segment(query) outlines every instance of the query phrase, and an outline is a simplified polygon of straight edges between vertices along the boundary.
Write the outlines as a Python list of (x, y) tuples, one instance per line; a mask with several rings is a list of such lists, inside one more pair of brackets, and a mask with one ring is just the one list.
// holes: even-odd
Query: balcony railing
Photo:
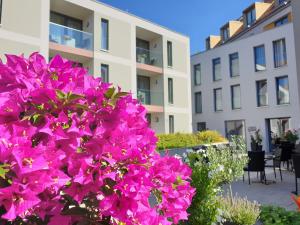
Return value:
[(163, 106), (163, 94), (162, 92), (146, 90), (142, 89), (137, 89), (137, 97), (142, 104), (147, 105), (152, 105)]
[(136, 47), (136, 60), (138, 63), (150, 65), (160, 67), (162, 67), (162, 54), (156, 51), (154, 51), (138, 47)]
[(78, 30), (50, 22), (49, 29), (49, 38), (50, 42), (56, 43), (62, 45), (69, 46), (74, 48), (78, 48), (82, 49), (91, 50), (93, 49), (93, 35), (90, 33)]

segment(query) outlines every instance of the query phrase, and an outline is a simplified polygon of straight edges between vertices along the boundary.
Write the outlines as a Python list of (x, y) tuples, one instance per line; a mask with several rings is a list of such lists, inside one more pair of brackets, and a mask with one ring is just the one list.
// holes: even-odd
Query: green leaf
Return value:
[(118, 92), (114, 97), (114, 98), (118, 98), (126, 96), (130, 93), (127, 92)]
[(57, 89), (56, 92), (56, 96), (57, 94), (58, 99), (63, 100), (66, 98), (66, 94), (60, 90)]
[(77, 94), (69, 93), (68, 96), (68, 100), (72, 101), (80, 99), (83, 99), (85, 97), (82, 95)]
[(115, 91), (115, 87), (110, 87), (112, 88), (109, 88), (105, 94), (105, 97), (108, 99), (112, 98), (113, 94), (114, 96)]
[(10, 165), (4, 164), (2, 165), (0, 165), (0, 177), (4, 179), (5, 179), (6, 175), (9, 171), (10, 170), (6, 168)]
[(84, 215), (88, 214), (88, 210), (84, 208), (77, 207), (74, 207), (67, 209), (63, 211), (62, 210), (62, 215)]
[(79, 109), (89, 110), (87, 109), (89, 109), (87, 105), (81, 104), (75, 104), (74, 106)]

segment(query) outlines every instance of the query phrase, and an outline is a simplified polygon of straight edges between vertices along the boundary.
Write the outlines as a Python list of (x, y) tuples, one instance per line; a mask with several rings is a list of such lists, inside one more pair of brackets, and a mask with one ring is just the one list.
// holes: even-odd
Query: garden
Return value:
[[(0, 98), (1, 102), (0, 119), (0, 224), (7, 225), (129, 225), (133, 224), (150, 225), (190, 224), (195, 225), (253, 225), (260, 221), (264, 224), (297, 225), (300, 221), (300, 213), (272, 206), (261, 206), (257, 203), (235, 195), (232, 190), (231, 184), (242, 177), (248, 161), (247, 148), (245, 142), (241, 137), (233, 136), (230, 142), (215, 131), (206, 131), (195, 134), (182, 134), (156, 135), (148, 126), (145, 108), (129, 94), (89, 75), (85, 69), (76, 67), (69, 61), (57, 56), (48, 63), (41, 55), (34, 53), (28, 59), (21, 56), (7, 55), (7, 63), (0, 62)], [(195, 151), (190, 150), (180, 156), (162, 155), (161, 153), (174, 148), (190, 149), (195, 146), (206, 146)], [(292, 196), (296, 204), (300, 207), (300, 198)], [(223, 190), (224, 184), (230, 188), (226, 194)]]

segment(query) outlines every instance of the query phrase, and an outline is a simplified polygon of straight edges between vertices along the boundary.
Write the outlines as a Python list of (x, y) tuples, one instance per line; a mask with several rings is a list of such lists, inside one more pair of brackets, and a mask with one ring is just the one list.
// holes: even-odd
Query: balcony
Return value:
[(138, 89), (137, 92), (137, 97), (140, 102), (147, 108), (148, 112), (163, 112), (163, 93), (158, 91), (154, 91), (141, 89)]
[(160, 52), (146, 49), (138, 47), (136, 47), (136, 56), (137, 68), (143, 70), (155, 73), (156, 74), (160, 74), (162, 73), (163, 59), (162, 55)]
[(50, 22), (49, 29), (49, 41), (56, 44), (61, 45), (67, 46), (68, 47), (82, 49), (92, 51), (93, 49), (93, 35), (90, 33), (78, 30)]

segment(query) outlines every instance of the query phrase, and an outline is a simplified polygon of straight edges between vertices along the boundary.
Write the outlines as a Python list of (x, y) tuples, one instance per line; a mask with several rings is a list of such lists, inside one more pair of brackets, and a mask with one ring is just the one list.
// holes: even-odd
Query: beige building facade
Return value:
[(28, 0), (24, 1), (16, 0), (0, 0), (0, 56), (4, 61), (4, 54), (23, 54), (27, 56), (33, 52), (38, 51), (49, 59), (58, 54), (86, 68), (95, 76), (100, 76), (105, 80), (130, 92), (144, 104), (148, 111), (147, 117), (152, 128), (158, 133), (192, 132), (190, 70), (190, 53), (189, 38), (183, 35), (104, 4), (91, 0)]

